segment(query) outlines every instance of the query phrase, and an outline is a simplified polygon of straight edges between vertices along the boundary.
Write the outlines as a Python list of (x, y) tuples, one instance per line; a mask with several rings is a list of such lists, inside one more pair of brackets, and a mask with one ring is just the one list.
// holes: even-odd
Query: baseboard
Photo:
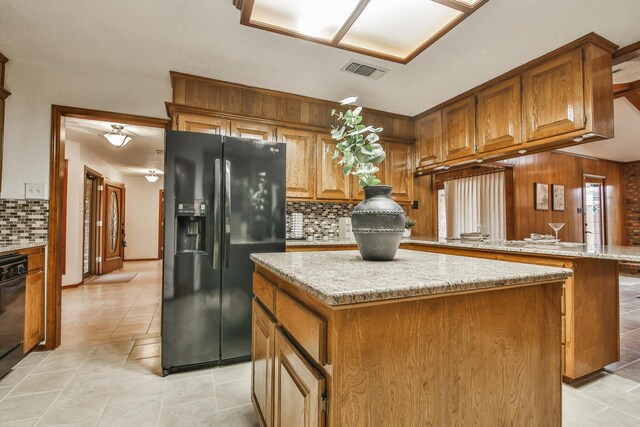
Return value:
[(74, 284), (64, 285), (62, 285), (62, 289), (65, 289), (76, 288), (84, 284), (84, 278), (82, 281)]
[(157, 261), (162, 259), (160, 258), (138, 258), (134, 259), (124, 259), (124, 262), (128, 262), (147, 261)]

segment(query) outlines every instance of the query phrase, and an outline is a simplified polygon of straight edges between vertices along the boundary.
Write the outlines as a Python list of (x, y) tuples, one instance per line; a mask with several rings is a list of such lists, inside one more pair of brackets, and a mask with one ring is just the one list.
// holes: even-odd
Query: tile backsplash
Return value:
[(304, 214), (304, 224), (303, 229), (305, 238), (312, 237), (319, 239), (326, 237), (331, 238), (335, 238), (339, 237), (339, 218), (344, 217), (350, 217), (355, 204), (339, 203), (307, 202), (287, 202), (286, 206), (287, 220), (287, 236), (290, 231), (289, 223), (291, 214), (298, 212)]
[(14, 243), (25, 243), (35, 240), (47, 240), (47, 235), (49, 204), (48, 200), (3, 199), (0, 199), (0, 241), (5, 243), (9, 242)]

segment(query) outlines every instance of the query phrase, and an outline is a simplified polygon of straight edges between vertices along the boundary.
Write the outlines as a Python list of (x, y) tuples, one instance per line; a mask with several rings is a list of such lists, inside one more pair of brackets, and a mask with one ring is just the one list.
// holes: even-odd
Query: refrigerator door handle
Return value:
[(221, 182), (222, 178), (221, 171), (221, 159), (215, 159), (214, 166), (214, 205), (214, 229), (213, 258), (213, 268), (217, 270), (220, 269), (220, 236), (221, 232), (220, 221), (220, 206), (221, 200), (220, 196), (221, 192)]
[(225, 160), (225, 205), (224, 203), (225, 211), (224, 225), (225, 235), (225, 239), (224, 260), (225, 268), (229, 268), (230, 263), (231, 229), (230, 218), (231, 220), (231, 163), (229, 160)]

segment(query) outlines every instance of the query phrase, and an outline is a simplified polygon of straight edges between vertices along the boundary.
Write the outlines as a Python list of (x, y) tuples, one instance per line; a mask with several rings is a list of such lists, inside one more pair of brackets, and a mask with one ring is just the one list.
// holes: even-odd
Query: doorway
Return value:
[(583, 175), (583, 212), (584, 234), (584, 242), (590, 245), (602, 245), (606, 244), (605, 200), (605, 178), (603, 177), (588, 175)]
[(100, 240), (98, 234), (97, 228), (99, 217), (100, 208), (99, 187), (101, 184), (102, 175), (85, 165), (84, 181), (83, 214), (83, 280), (99, 273), (98, 267), (99, 245)]

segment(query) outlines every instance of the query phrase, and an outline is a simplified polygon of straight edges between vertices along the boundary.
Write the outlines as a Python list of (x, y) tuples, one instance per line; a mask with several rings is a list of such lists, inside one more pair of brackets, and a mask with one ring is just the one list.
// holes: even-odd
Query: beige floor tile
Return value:
[(25, 368), (14, 368), (0, 380), (0, 387), (14, 387), (18, 385), (29, 373), (33, 371), (33, 367), (27, 367)]
[(172, 427), (211, 426), (218, 426), (217, 422), (218, 418), (216, 412), (216, 405), (215, 398), (211, 397), (207, 399), (185, 402), (180, 404), (168, 407), (163, 407), (160, 414), (160, 421), (159, 425), (163, 427)]
[(123, 370), (124, 374), (129, 375), (134, 375), (153, 376), (162, 377), (162, 371), (160, 361), (160, 357), (150, 357), (152, 358), (136, 359), (132, 359), (127, 361), (125, 365)]
[(14, 388), (15, 387), (0, 387), (0, 401), (11, 392)]
[(153, 344), (140, 345), (134, 347), (130, 354), (130, 359), (140, 359), (160, 356), (161, 344), (159, 343), (155, 343)]
[(129, 354), (135, 342), (130, 340), (128, 341), (123, 341), (108, 343), (100, 344), (96, 345), (92, 352), (88, 356), (90, 359), (103, 357), (108, 356), (114, 356), (124, 354)]
[(21, 368), (30, 367), (34, 367), (41, 363), (45, 359), (53, 352), (47, 351), (39, 352), (35, 351), (30, 353), (21, 361), (15, 367)]
[(230, 382), (215, 386), (216, 396), (219, 411), (248, 404), (251, 403), (251, 380), (242, 380), (240, 381)]
[(121, 377), (108, 373), (105, 374), (102, 374), (86, 376), (77, 376), (71, 379), (70, 381), (63, 390), (59, 397), (61, 399), (79, 398), (89, 396), (107, 393), (111, 393)]
[(204, 375), (212, 376), (212, 368), (204, 368), (200, 369), (197, 369), (179, 372), (171, 373), (164, 379), (168, 382), (183, 380), (183, 379), (196, 377), (199, 376), (206, 376)]
[(251, 377), (251, 366), (250, 362), (245, 362), (232, 365), (213, 368), (212, 372), (214, 379), (216, 385), (234, 381), (245, 380), (249, 380)]
[(628, 415), (636, 417), (640, 417), (640, 395), (635, 395), (608, 384), (602, 383), (598, 383), (591, 387), (580, 391), (580, 393), (595, 400), (611, 407)]
[(0, 403), (0, 423), (7, 422), (11, 422), (23, 420), (28, 420), (36, 417), (40, 417), (48, 408), (58, 395), (58, 391), (41, 393), (3, 399)]
[(27, 420), (16, 421), (12, 421), (7, 423), (0, 423), (0, 427), (33, 427), (37, 425), (37, 424), (40, 420), (39, 416), (38, 418), (34, 418)]
[(184, 379), (179, 381), (166, 382), (163, 397), (163, 407), (186, 403), (192, 401), (205, 398), (214, 398), (214, 393), (213, 378), (209, 375)]
[(602, 427), (606, 426), (625, 427), (636, 427), (640, 426), (640, 419), (625, 414), (612, 408), (607, 408), (591, 416), (582, 423), (583, 427)]
[(606, 405), (581, 394), (577, 391), (572, 389), (568, 386), (564, 385), (562, 389), (562, 411), (563, 425), (582, 422), (592, 415), (606, 408)]
[(70, 369), (78, 369), (83, 363), (87, 356), (84, 351), (76, 353), (71, 352), (59, 355), (56, 352), (44, 360), (34, 368), (34, 373), (40, 373), (53, 372)]
[(62, 391), (77, 371), (74, 369), (68, 370), (64, 370), (39, 374), (31, 373), (18, 385), (13, 390), (9, 395), (8, 398), (30, 394), (54, 391)]
[(581, 390), (587, 390), (594, 387), (596, 388), (605, 385), (611, 386), (616, 388), (622, 391), (629, 391), (633, 389), (639, 385), (638, 382), (613, 374), (607, 373), (604, 376), (593, 382), (585, 385)]
[(112, 402), (127, 400), (134, 400), (143, 397), (150, 397), (154, 396), (161, 398), (164, 391), (165, 382), (163, 378), (155, 376), (147, 376), (143, 377), (135, 376), (130, 376), (123, 374), (119, 379), (113, 391), (111, 399)]
[(214, 425), (217, 427), (258, 427), (259, 425), (252, 405), (250, 404), (222, 411), (217, 414), (217, 419)]
[(43, 416), (39, 426), (53, 426), (83, 424), (90, 424), (97, 425), (109, 401), (110, 393), (86, 396), (69, 399), (57, 399), (51, 406)]
[(157, 396), (150, 396), (139, 399), (131, 400), (113, 401), (109, 402), (101, 420), (99, 426), (110, 427), (116, 426), (121, 427), (137, 427), (156, 426), (158, 422), (161, 405), (161, 397)]
[(121, 372), (127, 360), (128, 356), (126, 353), (121, 355), (109, 356), (85, 360), (81, 366), (77, 374), (78, 376), (93, 375), (101, 373), (110, 373), (116, 375)]

